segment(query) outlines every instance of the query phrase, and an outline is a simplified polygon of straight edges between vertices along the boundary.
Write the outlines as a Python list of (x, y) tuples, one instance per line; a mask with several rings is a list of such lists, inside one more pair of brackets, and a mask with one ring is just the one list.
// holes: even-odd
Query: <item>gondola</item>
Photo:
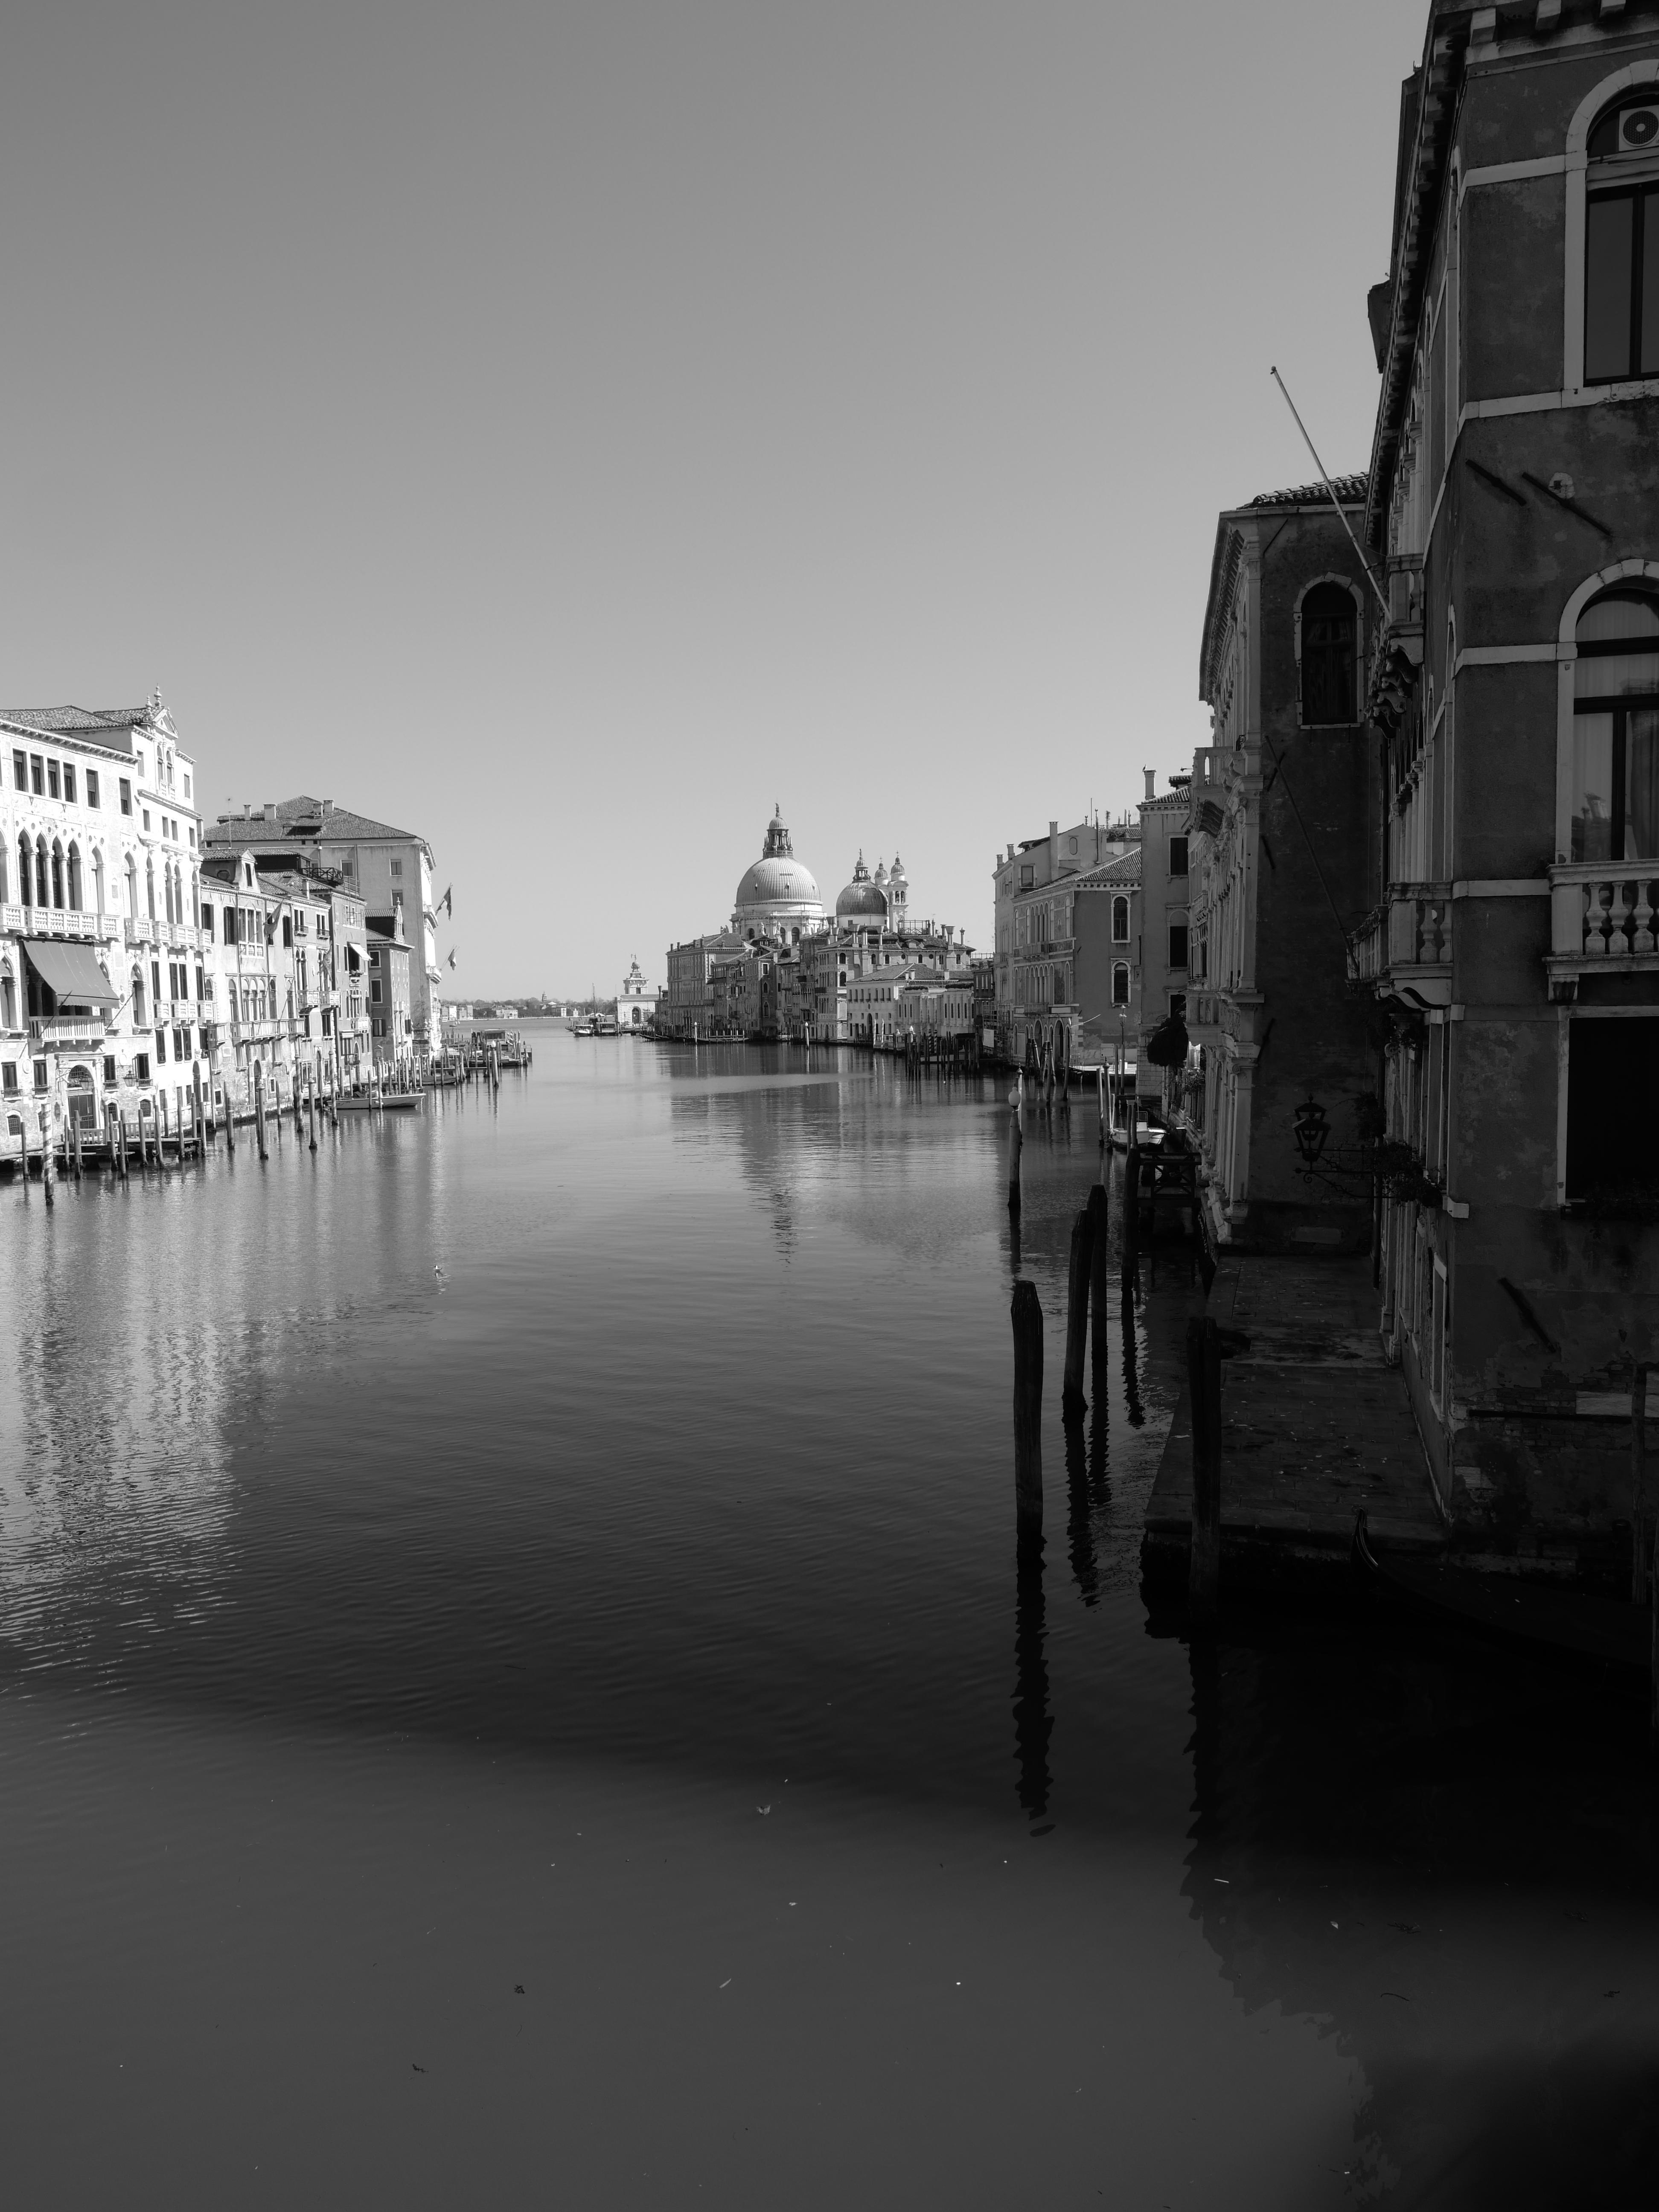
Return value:
[(1473, 1570), (1414, 1559), (1377, 1558), (1369, 1544), (1366, 1513), (1357, 1513), (1352, 1554), (1355, 1568), (1367, 1587), (1382, 1595), (1504, 1642), (1518, 1642), (1611, 1666), (1647, 1672), (1652, 1664), (1653, 1625), (1650, 1609), (1595, 1594), (1479, 1573)]

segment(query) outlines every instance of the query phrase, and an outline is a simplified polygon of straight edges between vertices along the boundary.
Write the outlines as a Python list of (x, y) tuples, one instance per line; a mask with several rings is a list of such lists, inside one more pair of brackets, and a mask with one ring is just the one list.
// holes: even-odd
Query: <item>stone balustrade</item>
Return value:
[(1655, 917), (1659, 892), (1659, 861), (1562, 865), (1551, 869), (1552, 953), (1558, 959), (1607, 962), (1635, 961), (1656, 952)]

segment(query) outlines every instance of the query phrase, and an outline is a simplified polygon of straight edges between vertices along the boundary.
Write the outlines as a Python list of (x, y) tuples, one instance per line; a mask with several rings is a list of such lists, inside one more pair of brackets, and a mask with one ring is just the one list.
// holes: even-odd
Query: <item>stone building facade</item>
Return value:
[(211, 1011), (205, 1002), (199, 902), (200, 827), (195, 766), (158, 694), (137, 709), (25, 708), (0, 711), (0, 1160), (38, 1154), (44, 1135), (57, 1144), (73, 1122), (102, 1133), (119, 1115), (133, 1139), (143, 1126), (173, 1128), (206, 1061)]
[[(1261, 1251), (1365, 1251), (1373, 1233), (1369, 1182), (1356, 1165), (1376, 1076), (1364, 1005), (1348, 986), (1346, 933), (1362, 920), (1371, 899), (1381, 803), (1364, 696), (1378, 611), (1366, 569), (1324, 486), (1267, 494), (1219, 516), (1202, 637), (1200, 694), (1212, 709), (1212, 742), (1196, 754), (1187, 797), (1189, 958), (1186, 1018), (1193, 1049), (1179, 1114), (1201, 1152), (1200, 1193), (1212, 1243)], [(1364, 522), (1366, 480), (1349, 476), (1334, 486), (1352, 530)], [(1310, 1119), (1329, 1133), (1319, 1161), (1308, 1159)], [(1353, 1173), (1336, 1173), (1338, 1152), (1347, 1154)]]
[(1387, 581), (1390, 612), (1370, 669), (1370, 709), (1382, 733), (1386, 821), (1375, 913), (1353, 935), (1353, 969), (1375, 999), (1388, 1139), (1401, 1165), (1382, 1212), (1382, 1329), (1403, 1364), (1446, 1511), (1468, 1541), (1583, 1567), (1629, 1546), (1632, 1376), (1659, 1354), (1659, 1158), (1650, 1121), (1659, 1059), (1659, 17), (1649, 6), (1432, 7), (1422, 63), (1404, 87), (1390, 271), (1369, 303), (1383, 380), (1362, 532)]

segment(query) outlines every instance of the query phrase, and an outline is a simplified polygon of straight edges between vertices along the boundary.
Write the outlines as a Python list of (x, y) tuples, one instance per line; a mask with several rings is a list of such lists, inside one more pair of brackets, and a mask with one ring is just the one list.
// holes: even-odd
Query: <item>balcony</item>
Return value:
[(125, 917), (123, 930), (125, 945), (130, 949), (136, 949), (145, 945), (155, 945), (161, 942), (161, 927), (150, 916)]
[(0, 911), (0, 926), (20, 933), (41, 937), (75, 938), (98, 940), (115, 933), (119, 925), (115, 919), (76, 909), (24, 906), (9, 902)]
[(1185, 1023), (1189, 1034), (1197, 1042), (1214, 1042), (1220, 1034), (1220, 994), (1212, 988), (1201, 988), (1188, 989)]
[(1553, 937), (1547, 963), (1553, 999), (1569, 1001), (1577, 996), (1578, 981), (1586, 975), (1632, 975), (1659, 971), (1659, 947), (1655, 931), (1656, 895), (1659, 893), (1659, 860), (1642, 862), (1564, 863), (1549, 870)]
[(1350, 977), (1422, 1009), (1449, 1006), (1451, 996), (1451, 886), (1448, 882), (1390, 884), (1388, 899), (1348, 935)]
[(31, 1046), (67, 1046), (101, 1048), (106, 1035), (106, 1024), (101, 1016), (58, 1014), (42, 1017), (27, 1017), (27, 1033)]

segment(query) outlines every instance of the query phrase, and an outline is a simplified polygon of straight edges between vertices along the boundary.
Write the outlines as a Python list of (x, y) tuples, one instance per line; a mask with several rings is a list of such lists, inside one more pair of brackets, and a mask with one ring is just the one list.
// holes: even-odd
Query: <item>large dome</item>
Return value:
[(836, 921), (856, 921), (866, 919), (884, 922), (888, 914), (888, 902), (884, 894), (872, 879), (860, 851), (852, 879), (837, 896), (836, 908)]
[(780, 807), (769, 825), (761, 857), (745, 872), (737, 889), (732, 921), (733, 928), (748, 934), (799, 938), (801, 924), (822, 923), (825, 915), (817, 883), (810, 870), (793, 855), (792, 842)]
[(738, 884), (735, 903), (739, 908), (780, 902), (793, 906), (806, 905), (821, 906), (819, 890), (811, 872), (794, 858), (763, 857), (749, 868)]

